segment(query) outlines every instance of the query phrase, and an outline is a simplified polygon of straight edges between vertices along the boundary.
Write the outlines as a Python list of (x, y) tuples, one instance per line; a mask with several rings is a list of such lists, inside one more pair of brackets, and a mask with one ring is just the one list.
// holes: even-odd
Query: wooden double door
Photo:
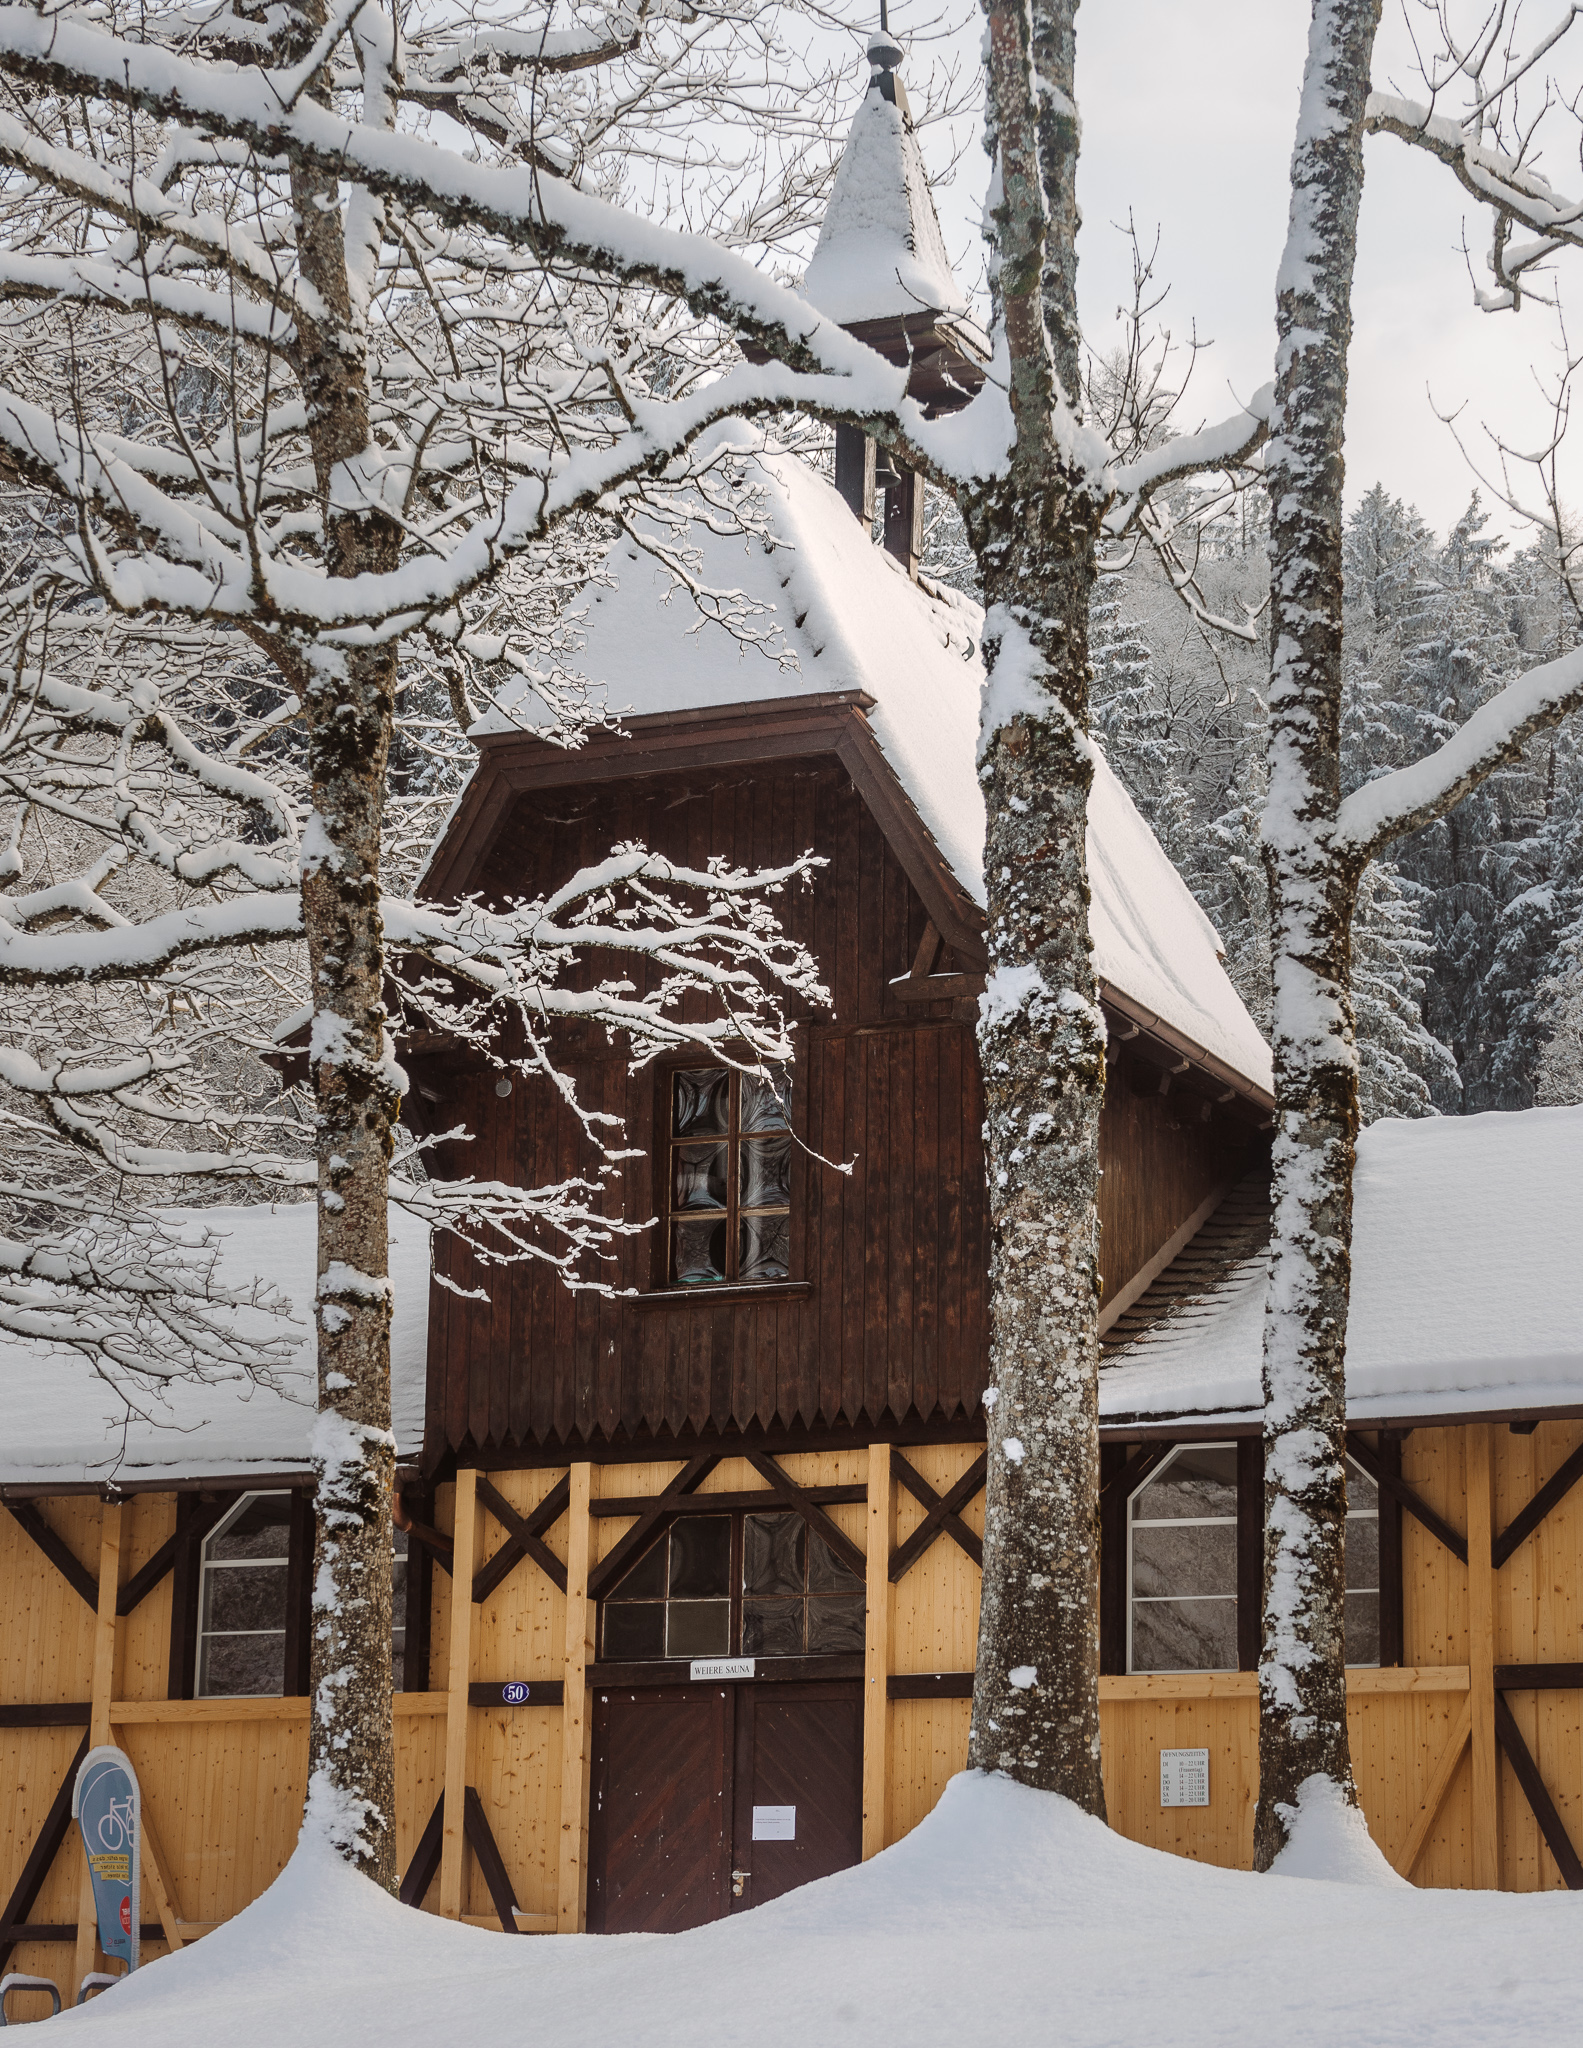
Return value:
[(751, 1908), (859, 1861), (861, 1853), (862, 1687), (858, 1681), (599, 1686), (594, 1694), (587, 1926), (591, 1932), (682, 1931)]

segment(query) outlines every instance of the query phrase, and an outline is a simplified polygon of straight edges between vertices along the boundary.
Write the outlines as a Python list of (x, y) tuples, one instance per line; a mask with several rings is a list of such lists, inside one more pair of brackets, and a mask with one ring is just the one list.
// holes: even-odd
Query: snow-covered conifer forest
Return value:
[[(809, 0), (0, 0), (0, 1534), (57, 1595), (0, 1597), (0, 1971), (35, 2003), (46, 1948), (72, 1998), (116, 1938), (75, 1863), (69, 1730), (144, 1758), (147, 1820), (124, 1910), (164, 1952), (73, 2024), (171, 2042), (238, 2025), (313, 2041), (527, 2024), (561, 2037), (943, 2040), (1555, 2041), (1581, 1981), (1569, 1899), (1579, 1888), (1583, 1354), (1576, 1341), (1583, 1073), (1583, 571), (1569, 311), (1583, 270), (1583, 8), (1517, 0), (1264, 0), (1257, 94), (1204, 71), (1201, 122), (1244, 137), (1247, 220), (1219, 220), (1222, 306), (1152, 221), (1194, 176), (1192, 146), (1129, 147), (1173, 97), (1160, 0), (1138, 0), (1135, 44), (1073, 0), (897, 1), (878, 16)], [(1410, 310), (1388, 334), (1432, 457), (1370, 442), (1379, 251), (1440, 270), (1510, 354), (1457, 392)], [(162, 1744), (227, 1726), (236, 1752), (202, 1817)], [(291, 1859), (240, 1806), (302, 1742)], [(621, 1779), (620, 1695), (678, 1715), (637, 1790)], [(1118, 307), (1085, 284), (1099, 229), (1125, 252)], [(797, 1777), (764, 1731), (813, 1702)], [(1243, 361), (1215, 351), (1245, 292), (1262, 308)], [(943, 1359), (976, 1343), (962, 1412), (948, 1412)], [(836, 1848), (769, 1876), (824, 1824)], [(235, 1897), (188, 1904), (224, 1858)], [(790, 1394), (793, 1352), (832, 1398)], [(1082, 183), (1093, 131), (1115, 182)]]

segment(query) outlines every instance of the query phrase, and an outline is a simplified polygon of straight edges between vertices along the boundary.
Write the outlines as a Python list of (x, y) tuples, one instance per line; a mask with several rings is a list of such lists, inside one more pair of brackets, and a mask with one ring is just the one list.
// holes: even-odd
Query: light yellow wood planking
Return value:
[(1411, 1819), (1406, 1839), (1392, 1858), (1394, 1866), (1401, 1875), (1411, 1878), (1420, 1856), (1439, 1815), (1441, 1807), (1452, 1780), (1461, 1765), (1471, 1734), (1471, 1702), (1465, 1699), (1435, 1766), (1416, 1813)]
[(1496, 1591), (1491, 1549), (1493, 1533), (1494, 1481), (1490, 1424), (1474, 1423), (1466, 1429), (1469, 1648), (1473, 1824), (1473, 1885), (1479, 1889), (1497, 1889), (1500, 1882), (1500, 1776), (1494, 1713), (1495, 1609)]
[(871, 1444), (868, 1455), (865, 1551), (867, 1560), (863, 1716), (861, 1855), (866, 1861), (886, 1846), (887, 1810), (887, 1739), (890, 1716), (887, 1682), (889, 1676), (893, 1593), (889, 1578), (889, 1563), (894, 1542), (895, 1508), (890, 1444)]
[(595, 1605), (587, 1593), (592, 1554), (592, 1465), (582, 1462), (571, 1466), (567, 1568), (566, 1623), (559, 1812), (559, 1844), (556, 1909), (561, 1933), (582, 1933), (586, 1927), (588, 1802), (591, 1755), (591, 1714), (586, 1669), (593, 1656)]
[(470, 1594), (477, 1553), (476, 1472), (466, 1467), (457, 1476), (450, 1602), (447, 1723), (444, 1787), (445, 1795), (440, 1876), (440, 1911), (442, 1916), (454, 1920), (462, 1913), (465, 1856), (464, 1803), (468, 1761), (469, 1686), (471, 1679), (475, 1608)]

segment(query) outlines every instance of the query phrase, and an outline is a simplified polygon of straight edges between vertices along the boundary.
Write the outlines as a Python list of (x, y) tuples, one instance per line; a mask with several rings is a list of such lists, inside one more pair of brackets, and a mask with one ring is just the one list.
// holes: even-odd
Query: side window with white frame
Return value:
[(285, 1680), (291, 1494), (286, 1492), (246, 1493), (207, 1536), (202, 1547), (196, 1692), (199, 1697), (282, 1694)]
[(1237, 1597), (1237, 1453), (1235, 1443), (1179, 1446), (1131, 1497), (1128, 1519), (1128, 1671), (1155, 1672), (1234, 1670), (1238, 1664)]
[[(1134, 1493), (1127, 1506), (1127, 1670), (1138, 1673), (1236, 1670), (1238, 1663), (1238, 1462), (1236, 1444), (1180, 1445)], [(1378, 1493), (1374, 1482), (1349, 1458), (1347, 1462), (1345, 1633), (1348, 1666), (1378, 1666), (1380, 1656), (1380, 1562)]]
[(1345, 1539), (1345, 1651), (1347, 1666), (1378, 1666), (1380, 1659), (1380, 1561), (1378, 1492), (1374, 1481), (1350, 1457), (1346, 1464), (1347, 1516)]

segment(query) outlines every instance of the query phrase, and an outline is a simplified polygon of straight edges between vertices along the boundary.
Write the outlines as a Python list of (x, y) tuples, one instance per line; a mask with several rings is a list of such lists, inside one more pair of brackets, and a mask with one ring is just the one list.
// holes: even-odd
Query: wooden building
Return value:
[[(781, 912), (819, 959), (833, 1002), (797, 1017), (797, 1058), (769, 1089), (691, 1055), (632, 1073), (618, 1046), (567, 1031), (558, 1048), (585, 1102), (626, 1119), (625, 1207), (657, 1225), (620, 1249), (616, 1295), (573, 1294), (525, 1267), (479, 1275), (461, 1252), (396, 1238), (393, 1388), (401, 1463), (395, 1691), (398, 1852), (410, 1904), (516, 1932), (685, 1926), (752, 1906), (891, 1844), (922, 1820), (965, 1759), (983, 1526), (987, 1239), (975, 1014), (984, 976), (981, 799), (973, 769), (981, 668), (975, 607), (917, 579), (911, 545), (870, 546), (854, 499), (738, 428), (715, 443), (761, 492), (772, 540), (696, 531), (704, 580), (757, 606), (751, 645), (696, 619), (651, 559), (624, 541), (587, 600), (585, 668), (605, 681), (627, 730), (566, 754), (500, 717), (479, 731), (480, 764), (433, 858), (433, 893), (527, 894), (631, 838), (684, 858), (766, 865), (812, 849), (827, 865)], [(1583, 1366), (1576, 1339), (1583, 1193), (1546, 1113), (1500, 1119), (1489, 1157), (1449, 1123), (1368, 1135), (1357, 1193), (1354, 1749), (1368, 1822), (1388, 1856), (1421, 1883), (1531, 1887), (1576, 1882), (1583, 1772), (1578, 1716)], [(148, 1952), (191, 1940), (259, 1895), (292, 1850), (305, 1786), (311, 1521), (306, 1348), (282, 1395), (178, 1387), (175, 1432), (109, 1426), (104, 1395), (77, 1360), (0, 1356), (0, 1965), (76, 1982), (95, 1961), (91, 1910), (67, 1827), (73, 1761), (87, 1742), (121, 1741), (144, 1782)], [(1112, 1824), (1138, 1839), (1222, 1864), (1248, 1860), (1254, 1795), (1259, 1530), (1258, 1305), (1268, 1204), (1269, 1056), (1225, 976), (1214, 932), (1104, 765), (1090, 805), (1091, 925), (1111, 1048), (1102, 1130), (1105, 1772)], [(413, 1123), (474, 1131), (455, 1169), (543, 1183), (585, 1163), (571, 1119), (533, 1091), (432, 1045), (411, 1055)], [(313, 1208), (211, 1214), (235, 1262), (311, 1299)], [(1207, 1805), (1160, 1806), (1160, 1749), (1208, 1750)], [(1461, 1187), (1472, 1207), (1442, 1239), (1405, 1227)], [(1490, 1205), (1503, 1222), (1472, 1305), (1470, 1247)], [(956, 314), (938, 330), (972, 356)]]

